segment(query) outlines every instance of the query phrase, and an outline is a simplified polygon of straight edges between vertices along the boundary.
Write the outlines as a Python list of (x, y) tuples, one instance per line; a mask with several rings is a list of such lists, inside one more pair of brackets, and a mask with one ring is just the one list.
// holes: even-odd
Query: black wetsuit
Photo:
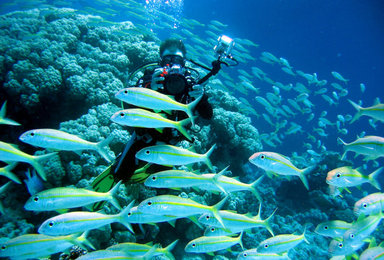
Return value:
[[(152, 173), (167, 169), (169, 169), (169, 167), (154, 164), (145, 170), (145, 174), (139, 174), (134, 176), (135, 171), (145, 165), (145, 162), (140, 162), (135, 156), (138, 151), (145, 147), (152, 146), (159, 142), (173, 145), (182, 140), (187, 140), (184, 136), (180, 134), (177, 130), (169, 128), (164, 128), (161, 134), (158, 130), (149, 128), (135, 128), (130, 141), (127, 144), (123, 152), (118, 157), (111, 170), (113, 173), (115, 181), (123, 180), (124, 182), (135, 183), (144, 181), (147, 176)], [(181, 103), (187, 104), (193, 101), (193, 99), (189, 94), (189, 92), (196, 83), (187, 71), (185, 75), (187, 84), (183, 92), (177, 95), (174, 95), (175, 100)], [(213, 112), (212, 106), (208, 103), (208, 97), (205, 93), (200, 101), (196, 106), (195, 109), (201, 117), (208, 120), (212, 118)], [(143, 87), (150, 88), (152, 77), (154, 70), (146, 70), (142, 78), (137, 82), (136, 87)], [(179, 111), (172, 111), (172, 114), (168, 118), (177, 122), (188, 117), (185, 112)], [(163, 89), (159, 89), (158, 92), (165, 94), (170, 94)]]

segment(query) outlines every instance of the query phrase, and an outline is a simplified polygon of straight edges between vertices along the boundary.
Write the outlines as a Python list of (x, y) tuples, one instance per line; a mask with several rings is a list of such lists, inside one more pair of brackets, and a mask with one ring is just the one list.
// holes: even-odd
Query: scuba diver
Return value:
[[(230, 66), (224, 59), (230, 59), (237, 64), (239, 63), (229, 54), (234, 45), (233, 39), (223, 35), (219, 39), (218, 43), (214, 49), (218, 55), (218, 59), (212, 62), (212, 68), (206, 67), (192, 60), (188, 61), (204, 69), (209, 70), (209, 73), (199, 80), (200, 75), (197, 70), (186, 66), (186, 48), (182, 41), (177, 39), (168, 39), (162, 42), (159, 50), (160, 58), (160, 62), (156, 63), (145, 64), (137, 69), (131, 74), (130, 79), (139, 71), (145, 69), (144, 74), (133, 87), (138, 87), (149, 88), (163, 94), (171, 96), (177, 101), (184, 104), (188, 104), (192, 102), (196, 96), (202, 96), (200, 100), (195, 107), (193, 112), (202, 118), (208, 120), (212, 118), (213, 114), (213, 110), (211, 105), (208, 101), (208, 97), (200, 85), (219, 72), (222, 64)], [(146, 163), (138, 160), (135, 156), (138, 151), (145, 147), (151, 146), (160, 142), (173, 145), (179, 142), (187, 139), (176, 130), (169, 128), (164, 128), (161, 133), (158, 130), (150, 128), (135, 128), (131, 136), (122, 153), (118, 155), (114, 163), (96, 178), (92, 184), (94, 191), (105, 192), (111, 189), (115, 184), (121, 180), (126, 183), (136, 183), (143, 182), (150, 174), (164, 170), (169, 169), (169, 167), (160, 165)], [(166, 118), (177, 121), (187, 118), (186, 114), (180, 111), (173, 111)], [(100, 209), (101, 203), (93, 205), (94, 210)]]

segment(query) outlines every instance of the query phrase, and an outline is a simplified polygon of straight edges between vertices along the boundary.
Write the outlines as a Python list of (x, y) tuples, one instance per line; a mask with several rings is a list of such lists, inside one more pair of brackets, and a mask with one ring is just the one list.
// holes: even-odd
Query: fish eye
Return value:
[(341, 177), (341, 175), (342, 174), (338, 173), (337, 172), (336, 177), (340, 178), (338, 177)]
[(54, 224), (53, 222), (49, 222), (48, 224), (51, 228)]
[(128, 216), (131, 216), (133, 214), (130, 212), (129, 211)]
[(265, 159), (265, 155), (261, 155), (260, 157), (262, 160)]
[(35, 135), (34, 132), (31, 132), (30, 135), (32, 137)]
[(36, 202), (39, 200), (39, 196), (38, 198), (37, 196), (32, 199)]
[(124, 113), (122, 111), (120, 114), (121, 117), (124, 117)]
[(5, 244), (4, 246), (3, 244), (1, 247), (1, 250), (5, 250), (6, 248)]
[(151, 153), (149, 152), (151, 151), (147, 150), (144, 152), (148, 155)]
[(363, 203), (363, 207), (366, 208), (368, 206), (367, 203)]
[(268, 248), (269, 246), (270, 245), (266, 244), (265, 243), (264, 248)]
[(152, 204), (152, 202), (150, 201), (146, 204), (149, 206), (153, 205)]
[(129, 92), (126, 90), (123, 92), (126, 94)]
[(192, 247), (196, 247), (196, 244), (194, 243), (193, 242)]
[(157, 179), (156, 176), (153, 176), (152, 179), (154, 181)]
[(209, 220), (210, 218), (209, 214), (208, 216), (207, 214), (206, 219)]
[(215, 230), (215, 228), (213, 226), (211, 229), (211, 232), (214, 232)]
[(351, 233), (350, 236), (351, 240), (352, 239), (355, 237), (353, 233)]
[(247, 257), (247, 253), (243, 253), (243, 256), (246, 257)]
[(327, 230), (328, 228), (328, 226), (324, 226), (324, 229)]
[(343, 243), (339, 243), (338, 246), (339, 248), (343, 248)]

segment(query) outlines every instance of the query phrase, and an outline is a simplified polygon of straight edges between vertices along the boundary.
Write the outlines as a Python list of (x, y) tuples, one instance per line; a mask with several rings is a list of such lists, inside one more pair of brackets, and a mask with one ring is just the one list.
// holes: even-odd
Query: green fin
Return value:
[(56, 211), (61, 214), (66, 213), (70, 210), (68, 209), (57, 209)]
[[(111, 165), (106, 169), (93, 181), (91, 185), (93, 190), (99, 192), (107, 192), (111, 190), (114, 186), (116, 183), (114, 179), (113, 173), (111, 171), (113, 165)], [(102, 201), (94, 204), (91, 206), (92, 211), (97, 211), (103, 207), (106, 202), (107, 201)]]

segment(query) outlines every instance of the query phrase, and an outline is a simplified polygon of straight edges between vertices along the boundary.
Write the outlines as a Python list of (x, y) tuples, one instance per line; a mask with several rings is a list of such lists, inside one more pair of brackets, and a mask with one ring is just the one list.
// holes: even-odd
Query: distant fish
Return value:
[(94, 150), (98, 152), (107, 162), (111, 162), (112, 159), (108, 152), (104, 147), (109, 145), (112, 140), (114, 136), (112, 134), (107, 138), (97, 143), (90, 142), (83, 139), (75, 135), (64, 132), (59, 130), (51, 129), (36, 129), (34, 130), (30, 130), (22, 134), (19, 138), (22, 141), (31, 145), (48, 149), (71, 151)]
[(299, 176), (307, 190), (309, 189), (308, 181), (305, 176), (308, 173), (313, 170), (313, 167), (309, 167), (305, 169), (299, 169), (293, 165), (291, 161), (286, 157), (277, 153), (271, 152), (259, 152), (252, 155), (249, 159), (251, 163), (261, 168), (267, 172), (267, 174), (273, 174), (291, 176)]
[(366, 87), (364, 83), (360, 83), (360, 89), (362, 93), (364, 93), (366, 88)]
[(354, 213), (356, 216), (360, 216), (361, 214), (368, 215), (378, 214), (384, 210), (384, 193), (373, 193), (361, 199), (354, 204)]
[(364, 183), (369, 183), (375, 187), (375, 188), (380, 189), (380, 185), (378, 181), (378, 175), (383, 171), (383, 166), (367, 176), (362, 174), (356, 169), (354, 169), (350, 166), (343, 166), (345, 167), (340, 167), (332, 170), (328, 172), (326, 179), (327, 184), (341, 188), (345, 188), (350, 187), (359, 186)]
[(100, 227), (116, 222), (123, 224), (129, 231), (133, 233), (133, 230), (127, 218), (128, 218), (127, 214), (133, 205), (134, 201), (133, 201), (119, 213), (114, 215), (106, 215), (101, 213), (93, 212), (88, 212), (82, 211), (65, 213), (48, 219), (42, 223), (38, 230), (39, 234), (52, 235), (56, 236), (61, 235), (67, 235), (99, 228)]
[(325, 236), (333, 238), (337, 237), (341, 237), (345, 232), (347, 230), (352, 226), (352, 223), (348, 223), (344, 221), (338, 220), (332, 220), (334, 221), (329, 221), (318, 224), (315, 230), (315, 233)]
[(365, 160), (374, 160), (380, 157), (384, 157), (384, 138), (379, 136), (363, 136), (365, 137), (361, 137), (350, 143), (346, 143), (340, 138), (337, 139), (344, 145), (344, 151), (345, 151), (340, 159), (344, 160), (348, 151), (352, 151), (358, 154), (365, 156)]
[(31, 172), (28, 168), (26, 172), (25, 172), (27, 179), (24, 179), (24, 182), (27, 187), (28, 191), (31, 194), (29, 195), (33, 195), (43, 190), (44, 189), (44, 185), (42, 180), (41, 179), (36, 173), (36, 171), (32, 171), (32, 175), (31, 176)]
[(0, 169), (0, 175), (4, 176), (15, 182), (19, 184), (21, 184), (21, 182), (19, 178), (13, 173), (11, 171), (16, 167), (17, 163), (13, 163), (1, 168)]
[(384, 122), (384, 104), (377, 104), (373, 106), (364, 108), (360, 106), (352, 101), (348, 99), (348, 100), (353, 106), (357, 111), (357, 112), (353, 118), (350, 122), (351, 123), (355, 122), (357, 120), (362, 116), (368, 116), (376, 120), (378, 120), (382, 122)]
[(6, 105), (7, 101), (5, 101), (2, 106), (0, 110), (0, 124), (3, 124), (16, 126), (20, 126), (20, 124), (15, 121), (11, 119), (9, 119), (5, 117), (6, 115)]
[(242, 232), (238, 237), (222, 236), (215, 236), (209, 237), (203, 236), (198, 238), (191, 241), (186, 245), (185, 250), (188, 253), (209, 253), (214, 252), (232, 247), (233, 245), (238, 244), (243, 248), (242, 240)]
[(111, 116), (112, 121), (121, 125), (133, 127), (154, 128), (174, 128), (181, 132), (185, 137), (191, 141), (192, 138), (184, 127), (184, 126), (189, 124), (192, 119), (188, 118), (177, 122), (166, 118), (156, 113), (151, 112), (143, 109), (126, 109), (117, 112)]
[(122, 209), (114, 196), (119, 192), (119, 189), (121, 182), (120, 180), (109, 192), (101, 193), (103, 192), (97, 192), (80, 188), (64, 187), (54, 188), (42, 191), (36, 194), (29, 198), (24, 207), (26, 210), (37, 211), (50, 211), (57, 210), (80, 207), (88, 205), (105, 200), (108, 201), (118, 209)]
[(331, 73), (334, 78), (345, 83), (346, 83), (350, 80), (344, 78), (340, 73), (333, 71)]
[(207, 165), (209, 169), (213, 170), (213, 167), (209, 157), (213, 151), (216, 145), (214, 145), (204, 154), (198, 154), (188, 150), (179, 147), (168, 145), (156, 145), (154, 146), (146, 147), (142, 149), (136, 153), (136, 158), (148, 162), (163, 165), (187, 165), (192, 163), (203, 162)]
[(0, 161), (11, 162), (23, 162), (31, 164), (36, 170), (41, 178), (46, 181), (46, 176), (44, 170), (45, 169), (41, 166), (40, 161), (45, 160), (51, 157), (57, 153), (51, 153), (43, 155), (37, 156), (27, 154), (23, 152), (18, 149), (13, 145), (3, 142), (0, 141)]

